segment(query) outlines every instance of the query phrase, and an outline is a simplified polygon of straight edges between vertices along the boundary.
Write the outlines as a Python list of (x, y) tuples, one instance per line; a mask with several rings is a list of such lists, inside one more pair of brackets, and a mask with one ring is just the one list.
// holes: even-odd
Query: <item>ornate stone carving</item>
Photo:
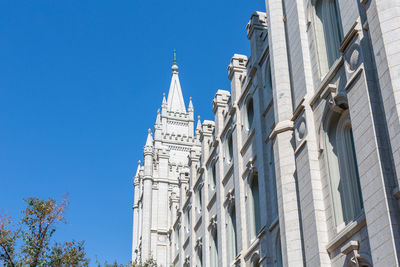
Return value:
[(355, 71), (358, 66), (360, 62), (360, 48), (358, 42), (354, 42), (350, 47), (346, 54), (346, 59), (347, 71), (351, 73)]
[(302, 115), (302, 118), (301, 116), (296, 124), (296, 129), (295, 134), (296, 132), (296, 138), (298, 142), (302, 141), (306, 135), (307, 134), (306, 121), (304, 117)]
[(214, 231), (215, 230), (217, 229), (217, 216), (215, 215), (210, 219), (210, 223), (209, 225), (210, 229)]

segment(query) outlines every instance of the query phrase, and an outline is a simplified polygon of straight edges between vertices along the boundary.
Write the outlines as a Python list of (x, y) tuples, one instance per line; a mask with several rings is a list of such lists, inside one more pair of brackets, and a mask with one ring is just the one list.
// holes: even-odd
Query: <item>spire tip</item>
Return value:
[(172, 70), (173, 72), (177, 72), (178, 71), (178, 67), (176, 63), (177, 63), (176, 54), (176, 49), (174, 49), (173, 54), (173, 61)]

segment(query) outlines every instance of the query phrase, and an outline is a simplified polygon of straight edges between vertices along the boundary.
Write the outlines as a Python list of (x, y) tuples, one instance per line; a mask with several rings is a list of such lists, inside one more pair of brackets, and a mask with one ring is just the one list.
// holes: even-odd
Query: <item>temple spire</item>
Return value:
[(145, 147), (153, 147), (153, 139), (151, 129), (148, 129), (148, 136), (146, 142)]
[(193, 111), (194, 109), (192, 101), (192, 96), (191, 98), (190, 96), (189, 101), (188, 111)]
[(135, 178), (139, 176), (139, 174), (141, 166), (141, 162), (139, 159), (138, 163), (137, 172), (136, 170)]
[(196, 131), (200, 131), (201, 129), (201, 123), (200, 116), (198, 116), (197, 127), (196, 126)]
[(156, 119), (155, 126), (157, 126), (161, 125), (160, 113), (160, 109), (157, 110), (157, 115)]
[(167, 101), (168, 107), (168, 111), (172, 111), (177, 112), (186, 113), (186, 110), (184, 102), (180, 83), (178, 73), (178, 67), (176, 64), (176, 52), (174, 49), (174, 59), (172, 67), (172, 75), (168, 96)]

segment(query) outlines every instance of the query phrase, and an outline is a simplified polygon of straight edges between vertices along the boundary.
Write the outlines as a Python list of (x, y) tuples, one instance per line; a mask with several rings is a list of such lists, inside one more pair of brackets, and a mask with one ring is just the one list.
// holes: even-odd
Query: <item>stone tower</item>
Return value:
[(170, 262), (170, 236), (172, 225), (176, 218), (182, 186), (187, 184), (190, 176), (189, 157), (193, 151), (200, 151), (200, 142), (198, 136), (194, 134), (194, 110), (191, 98), (187, 110), (185, 105), (178, 74), (178, 67), (176, 63), (176, 54), (174, 50), (174, 61), (172, 67), (172, 76), (167, 99), (163, 96), (161, 107), (158, 111), (154, 128), (154, 133), (149, 129), (146, 143), (143, 152), (143, 165), (139, 162), (136, 174), (134, 178), (134, 207), (132, 262), (143, 262), (152, 257), (157, 260), (158, 265), (165, 266)]

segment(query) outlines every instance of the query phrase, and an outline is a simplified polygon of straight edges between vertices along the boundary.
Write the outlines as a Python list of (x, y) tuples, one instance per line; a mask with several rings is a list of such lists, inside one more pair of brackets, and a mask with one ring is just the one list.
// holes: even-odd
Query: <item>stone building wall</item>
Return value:
[[(400, 5), (395, 0), (266, 0), (266, 12), (253, 12), (246, 28), (251, 50), (249, 56), (234, 54), (228, 67), (228, 77), (231, 82), (230, 91), (217, 90), (213, 102), (214, 121), (199, 121), (192, 138), (194, 142), (189, 148), (187, 164), (176, 169), (177, 179), (168, 194), (168, 223), (166, 228), (167, 264), (178, 266), (400, 266), (400, 213), (399, 200), (400, 144), (399, 71)], [(141, 248), (135, 233), (141, 236), (145, 218), (140, 197), (146, 175), (143, 167), (139, 167), (135, 182), (134, 229), (134, 261)]]

